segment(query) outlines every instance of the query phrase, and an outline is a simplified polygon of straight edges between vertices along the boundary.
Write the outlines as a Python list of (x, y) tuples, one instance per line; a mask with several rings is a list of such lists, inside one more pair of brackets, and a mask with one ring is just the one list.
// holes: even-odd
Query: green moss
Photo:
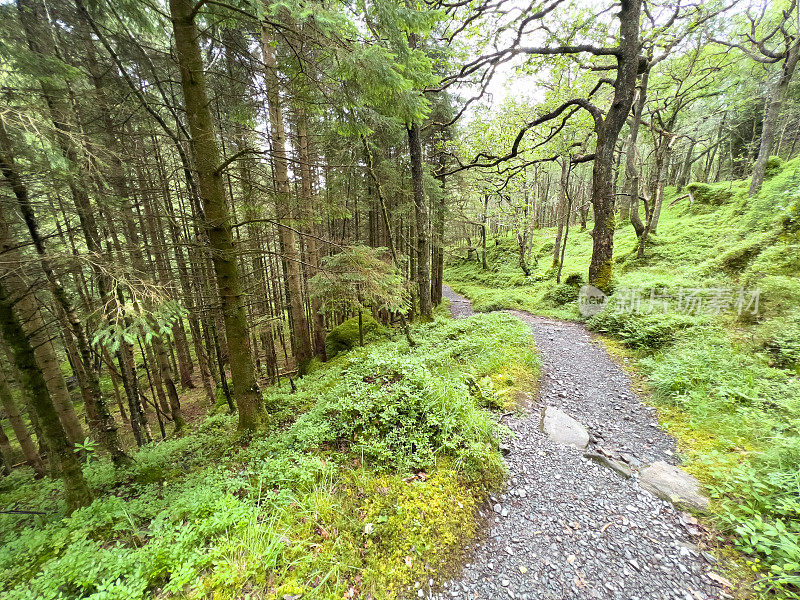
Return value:
[(365, 494), (357, 509), (363, 515), (364, 531), (370, 531), (363, 534), (364, 572), (363, 597), (388, 598), (404, 595), (417, 581), (426, 585), (429, 578), (440, 579), (446, 572), (452, 558), (460, 554), (464, 545), (470, 542), (476, 530), (475, 516), (477, 497), (461, 484), (455, 471), (443, 467), (429, 476), (424, 472), (407, 481), (393, 475), (369, 479), (361, 484)]
[(787, 163), (783, 159), (778, 156), (770, 156), (767, 161), (765, 172), (765, 179), (769, 179), (779, 174), (783, 169)]
[(746, 238), (740, 243), (722, 253), (719, 259), (719, 266), (727, 273), (733, 275), (743, 272), (750, 263), (762, 250), (769, 241), (759, 238)]
[(687, 188), (696, 203), (707, 205), (718, 206), (726, 203), (732, 200), (735, 196), (735, 192), (730, 184), (724, 182), (715, 184), (710, 184), (695, 182), (688, 185)]
[[(330, 331), (325, 339), (326, 355), (331, 359), (341, 352), (345, 352), (359, 345), (359, 331), (358, 316), (346, 320), (341, 324)], [(362, 313), (362, 325), (365, 344), (387, 334), (387, 329), (374, 319), (370, 313)]]

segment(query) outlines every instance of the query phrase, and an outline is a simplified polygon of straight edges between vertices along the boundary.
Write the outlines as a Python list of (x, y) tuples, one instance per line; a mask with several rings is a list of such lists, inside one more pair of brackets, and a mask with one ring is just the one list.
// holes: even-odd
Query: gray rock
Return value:
[(629, 465), (598, 453), (590, 452), (586, 452), (584, 456), (614, 471), (625, 478), (630, 478), (632, 475), (632, 470)]
[(554, 442), (566, 445), (571, 445), (577, 448), (582, 449), (587, 447), (589, 440), (589, 435), (587, 430), (576, 420), (563, 411), (551, 406), (547, 406), (542, 410), (541, 430), (549, 436)]
[(668, 501), (678, 506), (702, 511), (708, 507), (708, 498), (701, 493), (699, 482), (692, 476), (677, 467), (662, 461), (658, 461), (640, 470), (640, 486), (660, 498)]

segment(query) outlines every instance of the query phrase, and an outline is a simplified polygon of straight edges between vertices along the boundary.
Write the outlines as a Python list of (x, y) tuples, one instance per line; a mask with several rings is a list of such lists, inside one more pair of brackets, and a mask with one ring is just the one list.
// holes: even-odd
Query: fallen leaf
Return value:
[(519, 566), (519, 569), (520, 573), (524, 574), (527, 572), (527, 568), (524, 566)]
[(366, 535), (370, 535), (374, 530), (374, 525), (371, 523), (366, 523), (364, 527), (364, 534)]
[(406, 556), (404, 560), (405, 564), (408, 568), (411, 568), (412, 566), (412, 557), (408, 556)]

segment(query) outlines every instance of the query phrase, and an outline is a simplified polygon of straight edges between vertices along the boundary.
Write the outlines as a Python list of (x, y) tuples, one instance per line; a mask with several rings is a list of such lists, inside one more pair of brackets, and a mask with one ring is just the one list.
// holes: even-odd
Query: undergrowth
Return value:
[[(582, 317), (570, 291), (556, 283), (552, 262), (553, 229), (536, 230), (531, 252), (532, 274), (525, 278), (518, 266), (515, 239), (503, 236), (489, 242), (486, 271), (476, 257), (464, 260), (465, 248), (455, 248), (444, 278), (453, 288), (474, 300), (475, 309), (517, 308), (544, 315), (573, 320), (586, 320), (589, 327), (624, 344), (660, 408), (662, 423), (677, 437), (688, 468), (705, 483), (714, 500), (711, 515), (722, 542), (734, 544), (755, 576), (754, 593), (800, 599), (800, 308), (800, 158), (786, 163), (775, 163), (759, 195), (748, 200), (748, 181), (690, 185), (695, 203), (668, 187), (658, 233), (652, 237), (643, 260), (636, 257), (636, 237), (630, 224), (622, 225), (615, 234), (614, 291), (605, 310), (589, 318)], [(587, 273), (591, 253), (591, 236), (577, 227), (571, 231), (562, 276)], [(719, 302), (712, 310), (679, 308), (677, 298), (686, 296), (698, 289), (706, 302)], [(752, 302), (755, 289), (760, 291), (757, 311)], [(659, 295), (671, 296), (665, 309)]]
[(6, 509), (22, 509), (43, 514), (0, 515), (0, 596), (7, 600), (28, 599), (242, 598), (391, 598), (436, 575), (476, 529), (475, 506), (505, 475), (497, 444), (507, 432), (486, 407), (507, 405), (518, 389), (536, 378), (537, 364), (528, 327), (508, 315), (480, 315), (462, 320), (437, 319), (412, 331), (417, 345), (412, 347), (400, 336), (342, 353), (329, 363), (315, 365), (294, 392), (285, 385), (264, 393), (270, 416), (267, 428), (249, 438), (238, 438), (233, 415), (217, 414), (186, 436), (143, 447), (129, 469), (115, 471), (106, 460), (95, 461), (84, 469), (97, 498), (90, 506), (63, 517), (63, 503), (51, 479), (35, 481), (26, 469), (0, 481), (0, 504)]

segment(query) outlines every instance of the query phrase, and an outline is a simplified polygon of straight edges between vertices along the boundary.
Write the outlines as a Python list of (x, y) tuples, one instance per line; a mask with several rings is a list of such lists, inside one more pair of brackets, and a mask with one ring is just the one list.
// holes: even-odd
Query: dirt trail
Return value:
[[(656, 461), (676, 463), (674, 440), (658, 426), (655, 411), (641, 403), (627, 375), (582, 326), (532, 316), (523, 312), (509, 311), (530, 324), (542, 361), (541, 393), (528, 415), (505, 420), (516, 436), (510, 443), (508, 489), (493, 501), (485, 516), (493, 523), (484, 539), (469, 550), (471, 557), (458, 578), (447, 582), (440, 591), (417, 590), (419, 597), (486, 599), (523, 599), (705, 600), (731, 597), (710, 577), (714, 557), (700, 549), (691, 531), (697, 531), (690, 516), (641, 489), (636, 476), (628, 479), (584, 456), (584, 450), (557, 444), (540, 431), (540, 408), (554, 405), (588, 428), (593, 447), (599, 445), (635, 467)], [(457, 318), (473, 314), (470, 302), (445, 286), (444, 294), (451, 302), (451, 313)]]

